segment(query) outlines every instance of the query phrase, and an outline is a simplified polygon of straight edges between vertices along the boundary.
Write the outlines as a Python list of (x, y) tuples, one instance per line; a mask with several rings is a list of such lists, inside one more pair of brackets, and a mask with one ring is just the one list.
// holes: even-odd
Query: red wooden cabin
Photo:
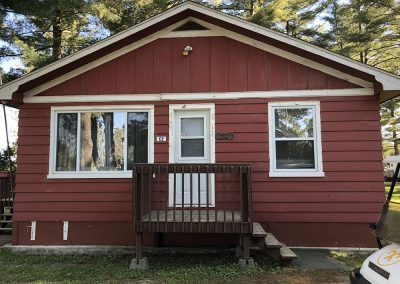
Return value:
[(136, 237), (140, 246), (144, 231), (144, 243), (148, 245), (212, 245), (235, 244), (240, 233), (246, 246), (255, 221), (289, 246), (335, 247), (342, 246), (362, 247), (375, 245), (367, 223), (376, 221), (384, 196), (379, 103), (400, 94), (400, 78), (384, 71), (357, 62), (304, 42), (193, 3), (184, 3), (129, 29), (1, 87), (0, 99), (20, 109), (16, 188), (15, 192), (13, 245), (133, 245)]

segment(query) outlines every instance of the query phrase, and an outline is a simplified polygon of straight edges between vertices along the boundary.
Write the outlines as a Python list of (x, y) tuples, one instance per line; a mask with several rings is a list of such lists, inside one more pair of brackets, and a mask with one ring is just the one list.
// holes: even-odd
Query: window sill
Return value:
[(47, 175), (47, 179), (89, 179), (91, 178), (96, 179), (102, 179), (102, 178), (106, 179), (127, 178), (132, 178), (132, 173), (131, 171), (127, 171), (125, 172), (104, 172), (82, 173), (75, 173), (77, 172), (69, 173), (52, 173)]
[(295, 172), (269, 172), (269, 177), (325, 177), (325, 173), (323, 172), (297, 172), (293, 171)]

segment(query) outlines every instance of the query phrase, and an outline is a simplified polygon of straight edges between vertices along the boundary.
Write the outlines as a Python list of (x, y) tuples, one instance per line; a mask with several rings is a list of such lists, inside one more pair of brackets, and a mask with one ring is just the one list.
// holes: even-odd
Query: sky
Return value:
[[(18, 110), (6, 106), (6, 113), (10, 143), (14, 143), (17, 139), (18, 123)], [(6, 137), (5, 124), (3, 107), (4, 106), (0, 105), (0, 150), (6, 149)], [(12, 60), (8, 60), (0, 63), (0, 67), (5, 71), (3, 72), (8, 72), (12, 67), (17, 68), (15, 67), (20, 67), (23, 65), (19, 59), (14, 59)]]
[[(6, 108), (6, 115), (8, 127), (8, 132), (10, 143), (12, 143), (16, 142), (17, 137), (18, 125), (18, 110), (13, 108), (7, 107)], [(2, 104), (0, 107), (0, 150), (6, 149), (6, 137), (5, 124), (3, 106)]]

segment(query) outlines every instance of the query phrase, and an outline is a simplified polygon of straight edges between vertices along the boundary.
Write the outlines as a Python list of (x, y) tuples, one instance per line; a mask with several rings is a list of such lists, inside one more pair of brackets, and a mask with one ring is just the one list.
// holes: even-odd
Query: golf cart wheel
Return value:
[(355, 268), (350, 272), (349, 276), (351, 284), (372, 284), (362, 276), (360, 272), (360, 268)]

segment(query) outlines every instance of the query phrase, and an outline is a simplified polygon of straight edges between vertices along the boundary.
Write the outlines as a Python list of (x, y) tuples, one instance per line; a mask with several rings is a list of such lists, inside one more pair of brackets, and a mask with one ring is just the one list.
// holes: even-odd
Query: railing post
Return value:
[[(248, 223), (249, 221), (249, 197), (248, 193), (249, 189), (248, 179), (248, 175), (247, 171), (242, 171), (244, 166), (240, 166), (240, 182), (241, 202), (241, 206), (242, 226), (244, 222)], [(249, 168), (245, 167), (245, 170)], [(242, 227), (242, 232), (243, 230), (243, 225)]]
[(132, 167), (133, 175), (134, 183), (133, 181), (134, 187), (134, 195), (133, 193), (134, 201), (134, 206), (133, 210), (134, 214), (134, 228), (135, 232), (138, 232), (142, 230), (142, 228), (141, 224), (143, 216), (142, 217), (143, 207), (142, 197), (143, 177), (143, 169), (142, 167), (138, 168), (135, 166)]

